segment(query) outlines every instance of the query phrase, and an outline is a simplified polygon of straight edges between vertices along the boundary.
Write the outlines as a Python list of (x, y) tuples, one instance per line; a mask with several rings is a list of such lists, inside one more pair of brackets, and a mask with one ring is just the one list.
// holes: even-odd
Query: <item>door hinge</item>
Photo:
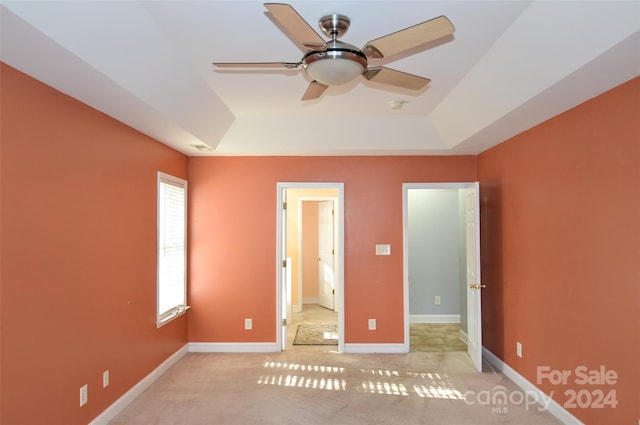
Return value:
[(331, 213), (332, 217), (334, 215), (334, 211), (332, 208)]
[(335, 295), (335, 289), (332, 289), (332, 295)]
[(283, 202), (282, 205), (282, 209), (285, 210), (287, 209), (287, 202)]
[(335, 255), (335, 251), (336, 250), (332, 249), (332, 255)]
[(286, 268), (286, 260), (283, 260), (282, 263), (282, 267), (285, 268)]
[(287, 319), (285, 318), (286, 319), (282, 319), (282, 326), (287, 326)]

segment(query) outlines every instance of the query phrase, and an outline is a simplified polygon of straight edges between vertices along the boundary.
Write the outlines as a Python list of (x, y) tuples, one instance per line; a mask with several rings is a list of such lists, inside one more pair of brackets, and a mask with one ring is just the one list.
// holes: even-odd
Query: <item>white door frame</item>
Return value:
[[(479, 192), (478, 186), (477, 182), (457, 182), (455, 183), (403, 183), (403, 263), (404, 317), (404, 351), (410, 352), (409, 311), (409, 278), (408, 274), (409, 270), (408, 257), (408, 189), (467, 189), (472, 188)], [(477, 221), (479, 221), (480, 210), (477, 210)], [(476, 247), (479, 254), (479, 239)], [(471, 359), (475, 365), (477, 359)], [(480, 348), (480, 356), (482, 355), (481, 346)], [(480, 316), (480, 309), (477, 314)]]
[[(313, 202), (326, 201), (333, 201), (335, 209), (339, 199), (335, 196), (298, 196), (298, 215), (297, 222), (300, 229), (303, 221), (302, 208), (302, 204), (309, 201)], [(302, 291), (303, 293), (302, 264), (302, 255), (300, 255), (298, 259), (298, 300), (297, 300), (299, 308), (298, 312), (302, 311), (303, 299)], [(298, 232), (298, 249), (301, 254), (302, 252), (302, 232)], [(338, 228), (337, 223), (334, 219), (334, 241), (338, 240)], [(334, 283), (337, 279), (336, 272), (334, 267)], [(338, 307), (334, 305), (334, 310), (338, 312)]]
[(284, 192), (288, 189), (334, 189), (338, 191), (337, 201), (335, 207), (336, 212), (335, 217), (337, 224), (336, 252), (337, 266), (336, 274), (337, 284), (336, 309), (338, 313), (338, 329), (339, 333), (338, 348), (340, 352), (344, 352), (344, 235), (344, 183), (340, 182), (277, 182), (277, 200), (276, 205), (277, 211), (276, 240), (276, 345), (281, 351), (284, 343), (282, 328), (283, 294), (282, 263), (286, 260), (283, 256), (283, 236), (286, 223), (283, 223), (282, 205), (284, 197)]

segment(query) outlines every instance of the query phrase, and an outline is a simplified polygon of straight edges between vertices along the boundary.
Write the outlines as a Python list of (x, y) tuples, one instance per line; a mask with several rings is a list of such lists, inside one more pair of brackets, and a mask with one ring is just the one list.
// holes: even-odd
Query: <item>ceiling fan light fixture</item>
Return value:
[[(306, 52), (300, 62), (255, 62), (235, 63), (213, 62), (218, 67), (255, 68), (255, 67), (297, 69), (301, 66), (312, 81), (300, 100), (306, 101), (319, 98), (329, 86), (343, 85), (352, 81), (360, 75), (379, 84), (417, 91), (421, 89), (431, 81), (426, 78), (382, 66), (368, 67), (368, 58), (391, 58), (402, 53), (417, 53), (411, 51), (422, 46), (429, 48), (428, 44), (451, 34), (456, 30), (451, 23), (444, 15), (388, 34), (365, 43), (363, 50), (339, 40), (350, 28), (350, 19), (344, 15), (332, 14), (324, 16), (317, 22), (323, 34), (332, 40), (327, 41), (312, 28), (309, 24), (291, 5), (282, 3), (265, 3), (269, 16), (292, 41), (301, 49)], [(402, 102), (390, 106), (398, 109), (402, 107)]]
[(341, 85), (349, 82), (353, 80), (363, 73), (367, 65), (366, 57), (362, 53), (349, 50), (328, 50), (321, 52), (311, 52), (303, 58), (303, 66), (306, 73), (313, 80), (327, 86)]

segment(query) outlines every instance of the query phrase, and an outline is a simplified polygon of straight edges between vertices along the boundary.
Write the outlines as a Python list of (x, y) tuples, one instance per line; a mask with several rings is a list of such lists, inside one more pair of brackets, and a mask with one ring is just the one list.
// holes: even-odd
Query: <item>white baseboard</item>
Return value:
[(303, 304), (319, 304), (319, 297), (303, 297)]
[(188, 352), (209, 353), (239, 353), (254, 352), (258, 353), (269, 352), (277, 352), (282, 350), (275, 342), (261, 343), (218, 343), (196, 342), (192, 342), (188, 344)]
[(402, 344), (369, 344), (365, 343), (361, 344), (357, 343), (350, 343), (348, 344), (344, 344), (344, 353), (360, 354), (375, 353), (384, 353), (397, 354), (408, 353), (409, 349), (408, 345)]
[(460, 315), (452, 314), (425, 314), (423, 315), (409, 315), (409, 323), (460, 323)]
[(460, 340), (466, 344), (468, 345), (468, 334), (461, 329), (459, 335)]
[(302, 306), (298, 305), (292, 305), (292, 312), (294, 313), (298, 313), (302, 312)]
[(547, 411), (556, 418), (566, 425), (585, 425), (568, 411), (520, 374), (488, 350), (483, 347), (483, 356), (487, 361), (524, 391), (536, 394), (536, 400), (542, 400), (544, 405), (548, 406)]
[(172, 366), (188, 353), (188, 344), (186, 344), (173, 354), (157, 367), (122, 396), (112, 404), (99, 415), (91, 421), (89, 425), (106, 425), (120, 413), (133, 401)]

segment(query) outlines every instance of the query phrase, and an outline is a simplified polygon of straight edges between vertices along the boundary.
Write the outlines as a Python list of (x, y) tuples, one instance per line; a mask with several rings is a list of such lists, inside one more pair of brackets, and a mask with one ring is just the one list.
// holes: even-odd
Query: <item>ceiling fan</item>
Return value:
[(345, 34), (351, 24), (348, 17), (337, 14), (328, 15), (321, 18), (318, 23), (323, 34), (332, 39), (326, 42), (289, 4), (273, 3), (264, 4), (272, 17), (304, 53), (300, 62), (223, 63), (214, 61), (213, 66), (223, 68), (275, 68), (296, 69), (301, 66), (312, 80), (302, 98), (303, 101), (319, 98), (329, 86), (345, 84), (362, 75), (367, 79), (380, 83), (413, 90), (419, 90), (431, 81), (429, 79), (382, 66), (368, 66), (368, 60), (387, 57), (418, 47), (451, 34), (455, 31), (451, 22), (444, 15), (367, 42), (362, 49), (338, 40)]

